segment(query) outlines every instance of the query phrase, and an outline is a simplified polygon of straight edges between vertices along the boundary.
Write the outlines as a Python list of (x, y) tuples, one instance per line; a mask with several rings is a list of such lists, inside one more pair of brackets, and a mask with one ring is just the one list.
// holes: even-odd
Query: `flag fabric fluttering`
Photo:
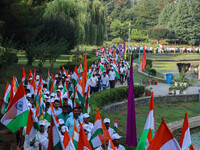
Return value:
[(27, 125), (28, 113), (29, 113), (28, 108), (26, 101), (26, 96), (23, 84), (22, 82), (18, 89), (15, 95), (11, 101), (9, 102), (7, 110), (3, 117), (2, 116), (1, 123), (3, 124), (14, 133), (18, 130), (19, 127), (23, 127)]
[(39, 127), (38, 119), (35, 115), (31, 109), (30, 107), (28, 118), (26, 132), (27, 135), (29, 135), (30, 139), (33, 140), (38, 130), (39, 132), (40, 129), (40, 125)]
[(145, 150), (147, 150), (153, 138), (152, 136), (152, 132), (151, 128), (150, 128), (148, 133), (145, 145)]
[(87, 74), (87, 57), (86, 48), (85, 50), (84, 63), (83, 69), (82, 80), (82, 89), (83, 93), (82, 93), (84, 98), (85, 94), (85, 91), (84, 93), (87, 81), (87, 77), (88, 79)]
[(74, 126), (73, 130), (72, 141), (74, 145), (74, 146), (77, 150), (78, 147), (79, 135), (78, 129), (76, 125), (76, 123), (74, 120)]
[(148, 150), (181, 150), (181, 149), (173, 134), (172, 134), (165, 121), (164, 120), (163, 118), (162, 121), (162, 122), (156, 134), (149, 147), (148, 146)]
[(109, 137), (109, 133), (107, 129), (106, 129), (101, 117), (99, 112), (100, 111), (96, 110), (96, 114), (95, 119), (94, 126), (91, 132), (90, 144), (92, 148), (95, 148), (101, 146), (102, 144), (110, 139)]
[(116, 120), (115, 119), (114, 128), (115, 133), (118, 133), (119, 134), (118, 121)]
[(133, 79), (133, 53), (131, 56), (131, 63), (130, 72), (129, 81), (128, 96), (127, 113), (127, 120), (126, 137), (126, 142), (128, 147), (132, 146), (136, 147), (137, 145), (137, 140), (136, 125), (135, 110), (135, 106), (134, 99), (135, 95)]
[(24, 84), (26, 77), (26, 75), (25, 70), (23, 65), (22, 70), (22, 78), (21, 79)]
[(76, 150), (73, 143), (72, 142), (72, 141), (66, 129), (65, 130), (64, 137), (62, 143), (63, 141), (64, 150)]
[(143, 54), (142, 67), (142, 73), (144, 71), (146, 64), (146, 59), (145, 46), (143, 48)]
[(181, 135), (180, 139), (180, 143), (179, 144), (182, 149), (186, 149), (190, 147), (191, 145), (191, 140), (190, 131), (188, 117), (187, 113), (186, 112), (185, 117), (183, 124)]
[(150, 128), (153, 136), (154, 136), (155, 128), (154, 109), (154, 100), (153, 93), (152, 91), (151, 99), (149, 107), (148, 116), (146, 121), (145, 126), (139, 141), (137, 146), (136, 150), (144, 150), (146, 146), (144, 145), (146, 145), (148, 134)]
[(58, 129), (57, 124), (53, 115), (51, 117), (50, 133), (49, 137), (48, 150), (59, 150), (64, 149), (64, 146), (62, 142), (61, 143), (61, 139), (60, 134)]
[(92, 150), (92, 149), (86, 135), (85, 134), (84, 130), (81, 124), (80, 119), (79, 121), (80, 127), (79, 138), (78, 142), (78, 146), (77, 150)]

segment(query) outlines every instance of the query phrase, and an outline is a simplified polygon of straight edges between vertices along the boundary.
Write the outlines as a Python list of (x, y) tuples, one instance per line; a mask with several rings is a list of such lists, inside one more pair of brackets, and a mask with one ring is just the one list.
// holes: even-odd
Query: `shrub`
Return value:
[(119, 44), (120, 42), (123, 43), (123, 39), (119, 38), (116, 38), (112, 40), (112, 44), (113, 43)]
[(149, 75), (156, 76), (156, 70), (154, 69), (150, 69), (149, 71)]
[(148, 59), (146, 61), (146, 65), (149, 65), (151, 69), (152, 67), (152, 60)]
[[(128, 95), (128, 86), (125, 87), (115, 88), (107, 90), (101, 91), (91, 95), (91, 103), (95, 105), (92, 106), (97, 106), (98, 108), (102, 108), (101, 107), (115, 102), (124, 101), (122, 100), (127, 99)], [(136, 85), (134, 86), (135, 90), (135, 96), (136, 98), (141, 96), (144, 92), (145, 90), (144, 86), (140, 86)], [(92, 109), (94, 110), (93, 107)]]

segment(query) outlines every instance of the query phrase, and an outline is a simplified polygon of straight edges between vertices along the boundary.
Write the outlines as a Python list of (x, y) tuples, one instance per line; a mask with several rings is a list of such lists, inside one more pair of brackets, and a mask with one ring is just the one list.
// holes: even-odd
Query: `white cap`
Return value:
[(55, 78), (58, 78), (58, 74), (57, 75), (56, 73)]
[(111, 140), (120, 139), (123, 137), (121, 136), (117, 133), (116, 133), (114, 134), (113, 134), (111, 138), (113, 139)]
[(104, 123), (109, 123), (110, 125), (110, 119), (109, 118), (105, 118), (104, 121)]
[(64, 120), (63, 119), (59, 119), (59, 125), (61, 125), (65, 124)]
[(56, 96), (55, 93), (51, 93), (50, 97), (51, 96), (54, 96), (52, 97)]
[(91, 116), (87, 113), (85, 113), (84, 115), (83, 113), (83, 118), (89, 118)]
[(44, 96), (45, 99), (49, 99), (49, 97), (45, 95)]
[(67, 78), (66, 81), (70, 81), (71, 80)]
[(48, 95), (49, 94), (51, 93), (47, 90), (45, 90), (44, 94)]
[(81, 127), (83, 127), (83, 129), (89, 132), (90, 132), (89, 128), (89, 124), (85, 124)]
[(41, 125), (45, 126), (45, 121), (41, 120), (40, 122), (39, 120), (39, 124), (41, 127)]
[(29, 98), (31, 98), (31, 94), (29, 93), (27, 93), (26, 97)]
[(60, 89), (57, 89), (57, 92), (61, 92)]
[(58, 88), (63, 88), (63, 86), (61, 85), (59, 85)]
[(32, 76), (31, 78), (28, 79), (31, 80), (32, 80)]
[(61, 128), (61, 132), (63, 132), (63, 133), (67, 130), (68, 133), (68, 127), (66, 126), (62, 126)]
[(62, 98), (67, 98), (67, 93), (65, 93)]
[(37, 74), (36, 79), (40, 79), (40, 76), (38, 75)]

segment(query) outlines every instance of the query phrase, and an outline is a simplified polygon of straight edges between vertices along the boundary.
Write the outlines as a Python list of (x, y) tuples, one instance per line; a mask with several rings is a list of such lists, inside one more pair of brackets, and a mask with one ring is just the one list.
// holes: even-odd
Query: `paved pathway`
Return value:
[[(154, 96), (162, 96), (169, 95), (168, 93), (170, 86), (169, 84), (162, 83), (158, 83), (158, 85), (150, 85), (146, 87), (148, 88), (152, 88), (153, 93), (154, 91)], [(200, 87), (198, 86), (191, 86), (193, 87), (189, 87), (186, 91), (187, 94), (198, 94), (198, 89), (200, 89)]]

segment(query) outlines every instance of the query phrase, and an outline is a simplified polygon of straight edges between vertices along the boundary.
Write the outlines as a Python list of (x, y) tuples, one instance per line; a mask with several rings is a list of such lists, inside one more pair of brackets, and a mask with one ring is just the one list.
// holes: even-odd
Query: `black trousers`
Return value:
[(110, 88), (115, 88), (115, 80), (110, 80)]

